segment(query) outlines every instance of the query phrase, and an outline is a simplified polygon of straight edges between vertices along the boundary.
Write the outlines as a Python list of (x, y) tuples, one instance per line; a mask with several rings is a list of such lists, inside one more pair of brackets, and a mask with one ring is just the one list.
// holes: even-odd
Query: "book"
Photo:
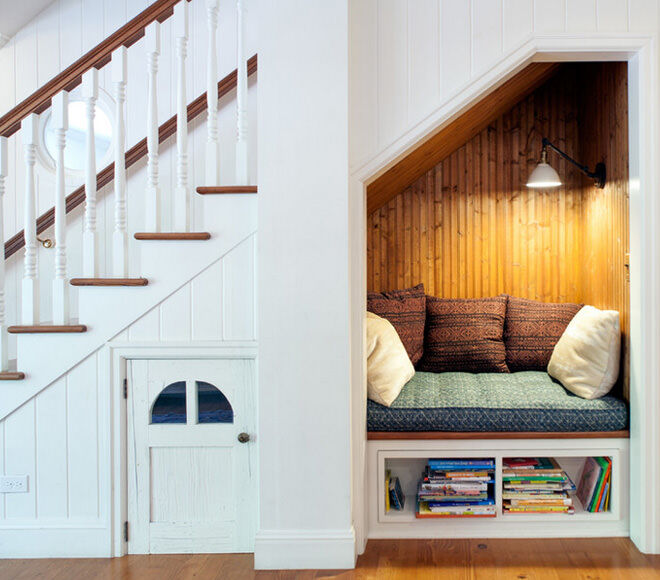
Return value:
[(583, 465), (577, 489), (577, 496), (585, 510), (590, 511), (589, 507), (593, 498), (601, 476), (602, 468), (595, 458), (591, 457), (587, 457)]
[(482, 468), (486, 467), (495, 468), (495, 461), (491, 459), (428, 459), (428, 467), (433, 470), (458, 469), (464, 470)]
[(486, 517), (496, 517), (496, 510), (495, 506), (484, 506), (481, 508), (476, 507), (471, 509), (466, 509), (462, 507), (460, 511), (450, 511), (447, 507), (442, 511), (433, 511), (425, 501), (419, 501), (417, 506), (416, 515), (417, 518), (440, 518), (444, 517), (449, 518), (459, 518), (463, 517), (467, 518)]
[(390, 480), (391, 474), (390, 470), (386, 470), (385, 481), (385, 509), (386, 513), (390, 511), (390, 495), (389, 491), (390, 485)]
[(390, 479), (389, 484), (389, 489), (390, 505), (396, 510), (403, 510), (405, 503), (405, 495), (403, 494), (399, 479), (399, 478), (395, 476)]
[(594, 458), (598, 463), (601, 469), (601, 474), (595, 491), (589, 507), (589, 512), (597, 512), (607, 483), (608, 483), (611, 471), (611, 462), (609, 458), (599, 457)]

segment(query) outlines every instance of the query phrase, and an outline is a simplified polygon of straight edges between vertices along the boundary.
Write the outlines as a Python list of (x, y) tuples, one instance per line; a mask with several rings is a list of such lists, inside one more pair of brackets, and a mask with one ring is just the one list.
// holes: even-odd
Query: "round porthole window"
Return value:
[[(72, 94), (69, 99), (68, 112), (68, 129), (66, 133), (66, 146), (64, 152), (64, 166), (67, 171), (76, 172), (84, 172), (86, 160), (86, 105), (83, 99)], [(112, 141), (112, 124), (108, 107), (96, 100), (94, 129), (95, 135), (95, 150), (97, 170), (106, 165), (111, 151)], [(52, 169), (55, 164), (54, 160), (57, 153), (55, 132), (53, 126), (51, 110), (44, 115), (43, 126), (43, 146), (47, 163)]]

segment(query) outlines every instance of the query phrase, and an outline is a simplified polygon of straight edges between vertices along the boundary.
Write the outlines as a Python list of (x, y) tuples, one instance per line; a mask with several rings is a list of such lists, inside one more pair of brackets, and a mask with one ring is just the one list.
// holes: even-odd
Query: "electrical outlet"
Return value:
[(22, 493), (28, 491), (28, 478), (27, 474), (22, 476), (4, 476), (0, 477), (0, 493)]

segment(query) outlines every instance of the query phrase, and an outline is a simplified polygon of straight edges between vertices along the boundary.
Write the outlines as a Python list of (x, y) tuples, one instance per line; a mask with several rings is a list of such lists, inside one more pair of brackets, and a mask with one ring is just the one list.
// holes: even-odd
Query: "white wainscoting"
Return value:
[[(111, 443), (111, 362), (107, 347), (102, 347), (54, 383), (0, 422), (0, 475), (28, 475), (28, 493), (0, 494), (0, 557), (111, 556), (114, 538), (111, 495), (113, 466)], [(124, 345), (149, 345), (185, 344), (186, 356), (195, 358), (197, 350), (225, 345), (253, 344), (256, 339), (255, 292), (255, 256), (256, 234), (253, 234), (116, 337), (110, 344), (115, 348)]]

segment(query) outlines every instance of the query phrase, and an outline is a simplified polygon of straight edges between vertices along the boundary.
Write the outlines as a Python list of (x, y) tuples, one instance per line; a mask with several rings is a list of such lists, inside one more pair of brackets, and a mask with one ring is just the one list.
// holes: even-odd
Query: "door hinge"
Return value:
[(125, 543), (126, 542), (128, 542), (129, 538), (129, 525), (128, 521), (125, 521), (124, 523), (124, 527), (123, 534)]
[(127, 379), (125, 378), (123, 381), (123, 398), (126, 399), (127, 399), (127, 395), (128, 387)]

